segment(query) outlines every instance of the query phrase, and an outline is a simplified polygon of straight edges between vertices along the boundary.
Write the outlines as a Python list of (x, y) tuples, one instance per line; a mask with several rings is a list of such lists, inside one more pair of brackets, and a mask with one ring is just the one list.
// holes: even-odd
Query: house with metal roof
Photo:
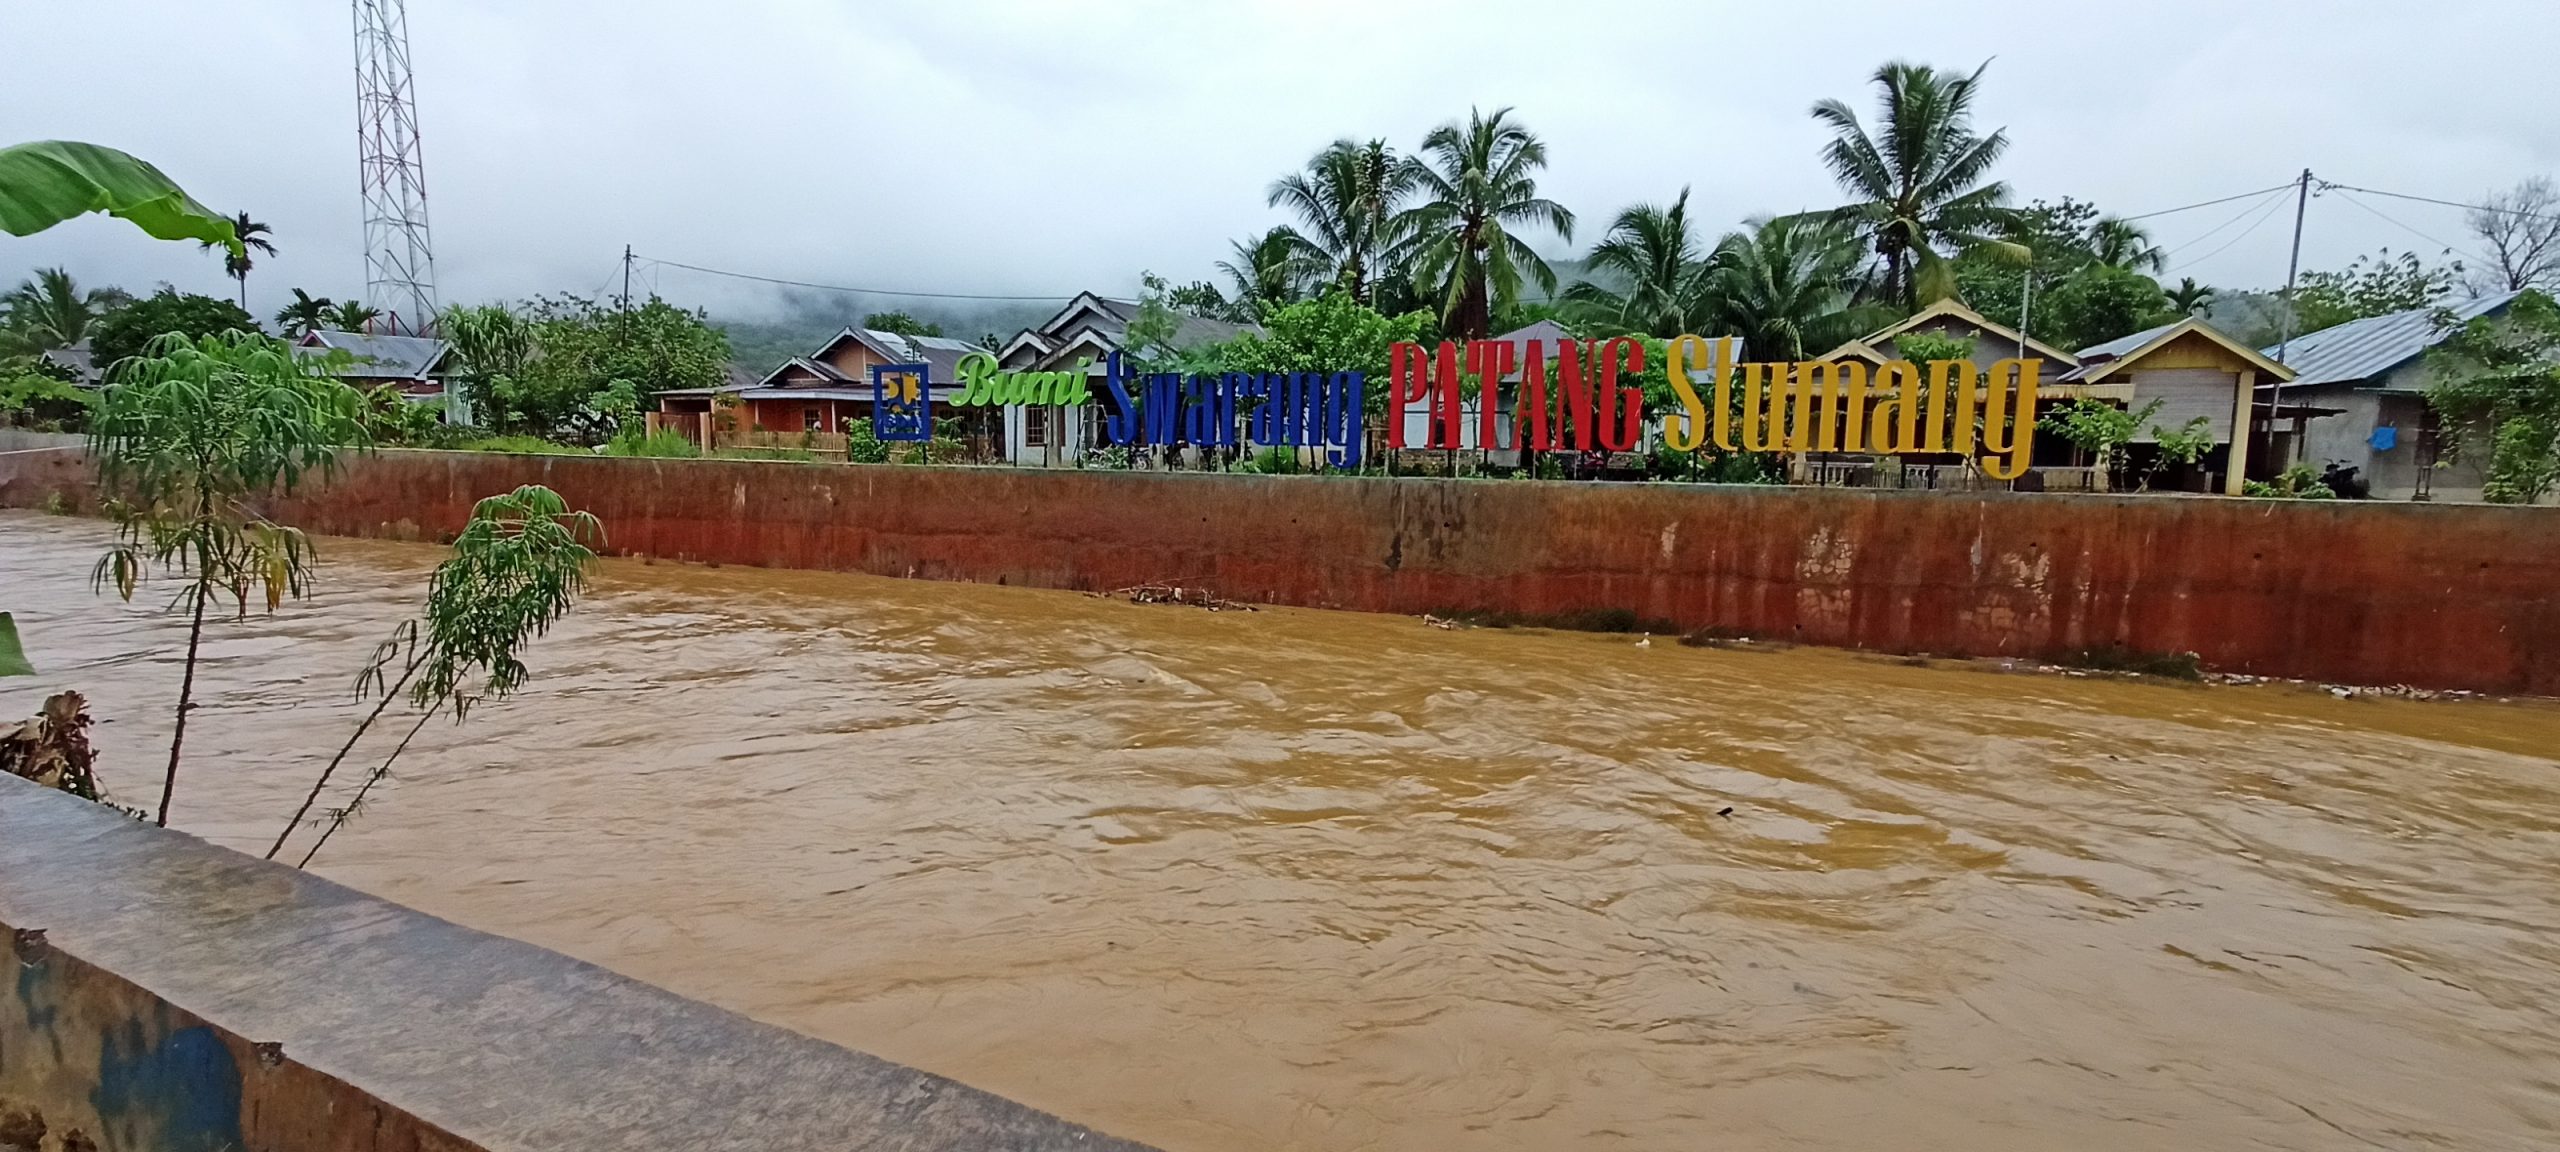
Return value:
[(95, 363), (91, 341), (85, 338), (67, 347), (47, 350), (40, 355), (45, 363), (74, 376), (77, 384), (86, 387), (100, 387), (103, 382), (103, 367)]
[(397, 389), (409, 402), (441, 405), (449, 423), (468, 423), (468, 409), (458, 390), (451, 387), (454, 356), (452, 345), (443, 339), (313, 329), (297, 340), (297, 347), (314, 350), (334, 350), (348, 353), (351, 363), (337, 374), (351, 385), (366, 391), (387, 387)]
[[(1003, 371), (1073, 371), (1081, 364), (1087, 375), (1098, 380), (1105, 372), (1109, 354), (1126, 349), (1129, 329), (1141, 313), (1141, 303), (1082, 292), (1040, 325), (1019, 332), (995, 353)], [(1077, 406), (1007, 406), (995, 411), (1002, 420), (999, 455), (1009, 463), (1051, 467), (1072, 466), (1100, 442), (1101, 418), (1098, 405)], [(1225, 341), (1257, 327), (1176, 313), (1168, 343), (1179, 351)]]
[[(2251, 451), (2266, 423), (2284, 418), (2261, 407), (2261, 386), (2293, 380), (2293, 372), (2199, 318), (2189, 317), (2081, 350), (2075, 365), (2040, 391), (2053, 400), (2085, 399), (2107, 401), (2138, 413), (2157, 405), (2126, 447), (2126, 467), (2154, 476), (2154, 487), (2242, 494), (2244, 481), (2281, 471), (2280, 459)], [(2213, 445), (2195, 463), (2160, 466), (2158, 447), (2160, 430), (2182, 431), (2197, 427), (2211, 435)], [(2309, 410), (2291, 405), (2296, 421), (2309, 417)]]
[[(1971, 360), (1985, 366), (2010, 358), (2040, 358), (2048, 362), (2040, 375), (2047, 380), (2078, 365), (2078, 358), (1981, 315), (1954, 299), (1935, 302), (1904, 320), (1834, 349), (1816, 358), (1828, 362), (1853, 357), (1874, 366), (1905, 359), (1894, 343), (1905, 336), (1923, 334), (1969, 341), (1975, 346)], [(1756, 355), (1755, 350), (1746, 349), (1746, 356)]]
[[(674, 429), (699, 444), (793, 446), (800, 441), (839, 451), (853, 423), (871, 420), (873, 397), (870, 369), (880, 365), (926, 364), (937, 414), (962, 416), (964, 423), (977, 412), (952, 408), (949, 401), (958, 394), (958, 363), (963, 356), (986, 350), (963, 340), (848, 327), (807, 355), (793, 357), (752, 383), (660, 392), (649, 427)], [(983, 457), (994, 449), (988, 428), (964, 428), (964, 438), (975, 432)]]
[(2350, 322), (2302, 336), (2263, 352), (2281, 359), (2296, 377), (2282, 388), (2284, 401), (2335, 410), (2339, 416), (2310, 425), (2299, 456), (2316, 470), (2334, 464), (2356, 468), (2376, 499), (2480, 498), (2486, 450), (2463, 453), (2446, 463), (2446, 450), (2465, 430), (2445, 427), (2426, 399), (2425, 353), (2469, 320), (2503, 314), (2521, 293), (2507, 292)]

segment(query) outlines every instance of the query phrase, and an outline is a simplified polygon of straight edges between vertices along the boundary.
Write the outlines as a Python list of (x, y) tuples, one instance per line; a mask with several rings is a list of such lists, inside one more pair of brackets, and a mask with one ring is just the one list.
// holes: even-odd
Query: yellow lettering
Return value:
[(1745, 386), (1742, 439), (1746, 450), (1754, 452), (1780, 451), (1784, 448), (1781, 417), (1788, 380), (1787, 365), (1781, 364), (1749, 363), (1739, 367)]
[[(1812, 427), (1810, 442), (1813, 450), (1828, 452), (1843, 450), (1841, 424), (1843, 399), (1854, 397), (1848, 415), (1850, 422), (1847, 451), (1858, 451), (1863, 431), (1854, 425), (1863, 409), (1867, 372), (1863, 362), (1806, 362), (1796, 365), (1799, 423), (1805, 422), (1812, 411), (1811, 405), (1818, 387), (1820, 400), (1819, 423)], [(1803, 438), (1805, 430), (1799, 429), (1798, 438)]]
[(1714, 355), (1714, 440), (1718, 448), (1726, 453), (1735, 451), (1732, 426), (1733, 401), (1732, 386), (1740, 349), (1739, 338), (1725, 337), (1713, 341)]
[[(1671, 341), (1668, 347), (1666, 368), (1668, 381), (1679, 405), (1679, 411), (1665, 413), (1663, 418), (1662, 437), (1665, 445), (1675, 451), (1694, 452), (1704, 443), (1707, 427), (1704, 405), (1686, 371), (1691, 358), (1708, 343), (1693, 335), (1681, 335)], [(1729, 434), (1729, 425), (1721, 431)]]
[[(1792, 416), (1784, 441), (1787, 450), (1796, 453), (1812, 451), (1816, 442), (1814, 421), (1816, 395), (1814, 372), (1820, 365), (1812, 363), (1798, 363), (1784, 386), (1785, 392), (1792, 400)], [(1781, 365), (1778, 370), (1785, 372), (1789, 367)]]
[(1919, 417), (1921, 409), (1921, 380), (1918, 367), (1906, 361), (1892, 361), (1877, 369), (1873, 394), (1882, 399), (1872, 410), (1868, 439), (1868, 451), (1884, 455), (1899, 455), (1919, 452)]
[(1985, 476), (1998, 481), (2011, 481), (2022, 475), (2031, 462), (2036, 400), (2042, 361), (2038, 359), (2008, 359), (1993, 365), (1988, 383), (1989, 393), (1984, 414), (1984, 449), (1990, 456), (1982, 465)]

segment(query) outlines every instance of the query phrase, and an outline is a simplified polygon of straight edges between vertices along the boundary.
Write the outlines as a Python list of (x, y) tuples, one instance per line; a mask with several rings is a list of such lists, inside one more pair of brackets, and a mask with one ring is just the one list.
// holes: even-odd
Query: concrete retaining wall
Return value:
[[(2055, 658), (2095, 646), (2198, 654), (2219, 670), (2337, 681), (2560, 695), (2560, 514), (2539, 508), (2141, 496), (1962, 495), (1747, 487), (1017, 470), (390, 452), (359, 461), (326, 489), (280, 502), (279, 512), (307, 530), (434, 539), (458, 527), (477, 497), (538, 481), (605, 520), (616, 552), (723, 562), (1099, 591), (1150, 582), (1202, 585), (1232, 599), (1396, 613), (1491, 610), (1542, 615), (1616, 609), (1676, 625), (1833, 646), (1955, 655)], [(86, 492), (82, 469), (65, 454), (0, 457), (0, 505), (39, 506), (55, 491)]]
[(14, 990), (0, 999), (0, 1146), (28, 1152), (574, 1152), (597, 1150), (740, 1152), (865, 1148), (939, 1152), (1141, 1152), (1145, 1150), (938, 1077), (753, 1022), (528, 945), (488, 936), (0, 774), (0, 964)]

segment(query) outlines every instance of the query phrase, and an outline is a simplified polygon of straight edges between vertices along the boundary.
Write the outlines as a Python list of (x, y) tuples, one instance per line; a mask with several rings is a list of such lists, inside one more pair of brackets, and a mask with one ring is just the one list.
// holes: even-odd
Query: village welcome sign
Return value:
[(1258, 446), (1323, 447), (1330, 467), (1355, 469), (1359, 466), (1363, 441), (1364, 374), (1358, 371), (1283, 373), (1134, 373), (1119, 352), (1112, 352), (1099, 378), (1090, 374), (1091, 360), (1080, 361), (1071, 371), (1001, 372), (993, 355), (973, 353), (957, 363), (963, 389), (953, 403), (960, 406), (1015, 405), (1079, 406), (1097, 402), (1105, 409), (1101, 426), (1104, 442), (1118, 447), (1169, 446), (1232, 447), (1247, 442)]
[[(1875, 368), (1856, 360), (1790, 363), (1742, 363), (1740, 340), (1683, 335), (1668, 342), (1665, 371), (1674, 407), (1661, 416), (1661, 441), (1675, 451), (1835, 452), (1899, 455), (1946, 453), (1981, 459), (1985, 475), (2004, 482), (2022, 475), (2031, 459), (2041, 359), (1999, 360), (1986, 374), (1969, 361), (1891, 362)], [(1390, 351), (1391, 384), (1383, 400), (1389, 449), (1465, 447), (1466, 393), (1492, 394), (1498, 402), (1477, 405), (1475, 448), (1618, 453), (1638, 450), (1644, 421), (1644, 392), (1632, 382), (1646, 372), (1646, 344), (1633, 336), (1596, 341), (1558, 340), (1551, 356), (1544, 340), (1394, 345)], [(958, 406), (1100, 406), (1102, 439), (1113, 446), (1320, 446), (1333, 468), (1358, 468), (1363, 451), (1366, 380), (1361, 371), (1274, 373), (1137, 373), (1114, 351), (1096, 376), (1089, 360), (1056, 372), (1002, 371), (993, 356), (978, 352), (960, 360)], [(1410, 445), (1406, 417), (1418, 406), (1426, 414), (1424, 443)], [(1503, 392), (1511, 393), (1511, 434), (1505, 443), (1498, 420)]]
[[(1668, 341), (1665, 372), (1675, 406), (1661, 416), (1661, 441), (1674, 451), (1695, 452), (1710, 442), (1722, 452), (1919, 454), (1946, 453), (1982, 458), (1985, 475), (2004, 482), (2023, 474), (2031, 459), (2041, 359), (2000, 360), (1985, 374), (1969, 361), (1891, 362), (1872, 370), (1859, 360), (1789, 363), (1741, 363), (1739, 339), (1684, 335)], [(1442, 342), (1435, 351), (1410, 343), (1392, 348), (1386, 424), (1390, 449), (1407, 448), (1406, 414), (1418, 403), (1429, 415), (1425, 448), (1446, 449), (1464, 445), (1466, 384), (1511, 381), (1513, 434), (1509, 443), (1499, 442), (1496, 402), (1477, 405), (1477, 445), (1501, 449), (1633, 452), (1640, 447), (1645, 397), (1631, 381), (1646, 372), (1645, 341), (1624, 337), (1599, 341), (1559, 340), (1552, 358), (1542, 340)]]

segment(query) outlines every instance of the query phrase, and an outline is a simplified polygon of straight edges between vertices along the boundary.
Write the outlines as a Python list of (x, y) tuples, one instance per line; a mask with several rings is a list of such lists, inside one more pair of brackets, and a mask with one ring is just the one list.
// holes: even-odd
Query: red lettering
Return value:
[(1587, 372), (1583, 346), (1578, 340), (1559, 341), (1558, 372), (1557, 380), (1563, 417), (1571, 430), (1574, 450), (1588, 452), (1594, 449), (1594, 398)]
[(1390, 449), (1399, 450), (1407, 448), (1405, 409), (1409, 404), (1424, 397), (1428, 386), (1427, 353), (1416, 343), (1397, 343), (1391, 347), (1391, 377), (1386, 406), (1388, 445)]
[(1516, 347), (1508, 341), (1474, 341), (1469, 344), (1467, 354), (1469, 370), (1479, 381), (1479, 448), (1489, 450), (1506, 447), (1498, 443), (1498, 401), (1502, 380), (1515, 369)]
[(1600, 428), (1603, 445), (1609, 452), (1633, 452), (1642, 438), (1643, 398), (1640, 388), (1619, 384), (1622, 360), (1626, 372), (1640, 376), (1644, 369), (1644, 349), (1641, 342), (1631, 337), (1619, 337), (1602, 344), (1599, 354)]
[(1542, 339), (1527, 342), (1525, 362), (1522, 366), (1523, 378), (1515, 403), (1515, 438), (1521, 444), (1539, 451), (1552, 451), (1555, 447), (1555, 434), (1551, 424), (1547, 384), (1545, 347)]
[(1459, 352), (1455, 342), (1442, 341), (1437, 352), (1433, 385), (1436, 390), (1435, 405), (1437, 410), (1432, 426), (1429, 448), (1454, 449), (1463, 447), (1463, 418)]

